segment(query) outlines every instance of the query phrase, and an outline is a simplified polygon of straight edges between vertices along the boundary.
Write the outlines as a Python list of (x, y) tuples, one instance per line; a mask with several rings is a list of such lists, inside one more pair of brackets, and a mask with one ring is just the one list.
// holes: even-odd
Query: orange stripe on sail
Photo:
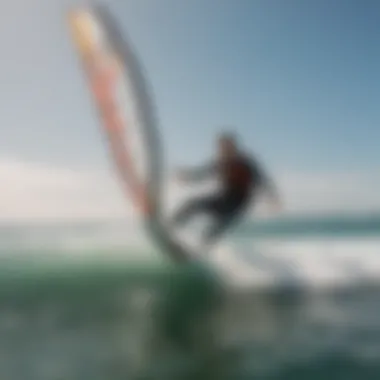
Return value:
[(69, 21), (73, 37), (83, 62), (84, 68), (90, 83), (91, 91), (95, 99), (104, 126), (108, 136), (115, 162), (123, 181), (126, 185), (124, 189), (138, 207), (142, 213), (149, 213), (149, 203), (145, 188), (138, 179), (134, 163), (129, 150), (125, 145), (123, 135), (123, 131), (127, 127), (126, 122), (123, 118), (117, 104), (116, 93), (115, 93), (117, 82), (120, 77), (121, 67), (119, 61), (97, 44), (85, 13), (79, 12), (74, 12), (69, 15)]
[(120, 76), (119, 68), (114, 65), (105, 65), (107, 67), (89, 70), (91, 87), (93, 94), (101, 112), (101, 117), (110, 141), (112, 153), (119, 171), (124, 181), (127, 185), (127, 191), (142, 212), (147, 213), (149, 210), (145, 188), (138, 179), (133, 160), (129, 150), (125, 145), (122, 133), (127, 126), (126, 122), (123, 118), (117, 103), (116, 94), (116, 90), (117, 82)]

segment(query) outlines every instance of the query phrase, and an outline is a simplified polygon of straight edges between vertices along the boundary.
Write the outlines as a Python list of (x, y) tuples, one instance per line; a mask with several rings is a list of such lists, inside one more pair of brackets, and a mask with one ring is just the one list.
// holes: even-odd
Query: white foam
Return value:
[(258, 282), (262, 284), (279, 283), (291, 283), (311, 287), (317, 287), (368, 281), (377, 281), (380, 277), (380, 238), (364, 239), (322, 239), (306, 239), (274, 241), (267, 240), (254, 243), (248, 240), (243, 244), (226, 244), (218, 248), (215, 254), (215, 262), (218, 266), (234, 283), (247, 286)]

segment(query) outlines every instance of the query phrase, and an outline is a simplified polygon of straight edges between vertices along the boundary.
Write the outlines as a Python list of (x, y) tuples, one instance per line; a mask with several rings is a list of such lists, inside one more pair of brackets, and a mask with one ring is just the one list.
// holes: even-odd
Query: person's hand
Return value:
[(283, 207), (283, 205), (280, 199), (276, 197), (277, 198), (271, 198), (268, 203), (269, 208), (271, 213), (276, 214), (282, 211)]
[(275, 199), (272, 203), (272, 207), (275, 212), (281, 212), (283, 209), (283, 205), (282, 201), (279, 198)]

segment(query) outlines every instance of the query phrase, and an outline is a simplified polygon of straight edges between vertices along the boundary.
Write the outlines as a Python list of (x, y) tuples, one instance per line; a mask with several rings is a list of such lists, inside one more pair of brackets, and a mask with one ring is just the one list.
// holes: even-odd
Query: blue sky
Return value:
[[(141, 14), (147, 13), (147, 22), (153, 33), (141, 39), (141, 54), (144, 58), (156, 91), (163, 127), (169, 140), (168, 147), (175, 153), (176, 148), (190, 159), (200, 139), (205, 139), (200, 148), (205, 151), (210, 148), (213, 134), (220, 124), (229, 123), (237, 127), (249, 147), (260, 152), (271, 165), (298, 168), (304, 170), (370, 170), (378, 167), (380, 155), (377, 145), (380, 135), (379, 81), (380, 53), (377, 41), (380, 30), (377, 17), (380, 6), (374, 2), (359, 3), (346, 1), (331, 2), (277, 1), (204, 1), (159, 3), (153, 10), (145, 6)], [(138, 43), (138, 32), (136, 27), (136, 43)]]
[[(171, 162), (188, 163), (200, 162), (212, 154), (214, 135), (222, 125), (233, 125), (244, 139), (245, 146), (261, 156), (272, 171), (283, 170), (306, 173), (367, 173), (377, 175), (380, 161), (380, 106), (380, 49), (378, 44), (380, 3), (374, 0), (355, 1), (249, 0), (138, 0), (112, 1), (107, 2), (136, 47), (153, 87), (165, 146)], [(0, 96), (2, 104), (0, 111), (0, 156), (16, 157), (26, 161), (73, 167), (106, 167), (107, 158), (87, 89), (70, 41), (63, 15), (69, 3), (58, 0), (14, 0), (0, 5), (0, 44), (2, 55), (0, 62)]]

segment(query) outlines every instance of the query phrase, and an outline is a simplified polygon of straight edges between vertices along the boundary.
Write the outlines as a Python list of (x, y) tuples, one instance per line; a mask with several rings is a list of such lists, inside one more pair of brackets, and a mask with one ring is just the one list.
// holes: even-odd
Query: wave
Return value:
[[(273, 236), (257, 237), (246, 233), (232, 235), (202, 259), (211, 263), (228, 283), (237, 288), (262, 285), (269, 286), (287, 286), (314, 287), (358, 283), (362, 281), (376, 281), (380, 276), (380, 237), (375, 236), (357, 237), (328, 236), (310, 237), (302, 235), (285, 237)], [(0, 231), (0, 261), (12, 257), (70, 259), (76, 264), (81, 257), (87, 257), (90, 262), (99, 259), (112, 261), (121, 260), (128, 262), (142, 261), (146, 263), (165, 261), (166, 257), (155, 246), (138, 223), (105, 222), (81, 224), (25, 226), (1, 226)]]

